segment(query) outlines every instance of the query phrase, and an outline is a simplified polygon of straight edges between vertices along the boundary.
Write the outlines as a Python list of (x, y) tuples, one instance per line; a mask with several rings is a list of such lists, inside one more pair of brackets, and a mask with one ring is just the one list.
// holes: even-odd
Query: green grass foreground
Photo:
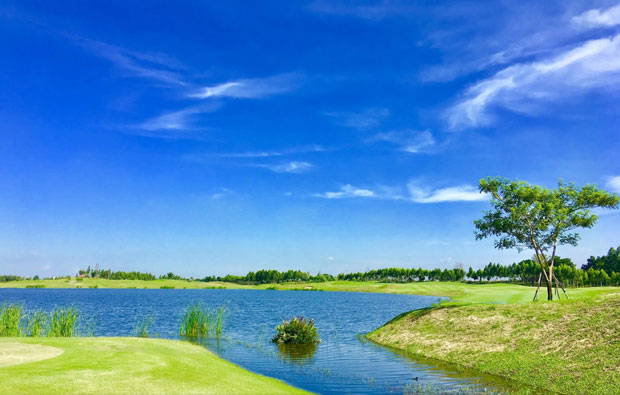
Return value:
[[(180, 341), (157, 339), (125, 338), (0, 338), (0, 394), (35, 393), (193, 393), (246, 393), (282, 394), (306, 393), (281, 381), (252, 373), (218, 357), (203, 347)], [(28, 345), (33, 345), (31, 355), (27, 355), (23, 363), (10, 366), (1, 363), (13, 349), (28, 354)], [(45, 354), (37, 358), (37, 353)]]
[(48, 288), (87, 288), (95, 286), (99, 288), (150, 288), (173, 287), (177, 289), (211, 289), (215, 288), (242, 289), (369, 292), (445, 296), (451, 298), (436, 307), (405, 313), (367, 336), (371, 341), (403, 350), (421, 357), (444, 361), (486, 373), (501, 376), (543, 389), (566, 393), (616, 393), (620, 385), (620, 287), (571, 288), (567, 290), (570, 299), (551, 302), (542, 301), (532, 302), (535, 287), (512, 284), (473, 284), (450, 282), (382, 283), (376, 282), (335, 281), (318, 283), (288, 283), (251, 286), (231, 283), (170, 280), (140, 281), (86, 279), (82, 281), (62, 280), (22, 281), (0, 283), (0, 287), (23, 287), (41, 284)]

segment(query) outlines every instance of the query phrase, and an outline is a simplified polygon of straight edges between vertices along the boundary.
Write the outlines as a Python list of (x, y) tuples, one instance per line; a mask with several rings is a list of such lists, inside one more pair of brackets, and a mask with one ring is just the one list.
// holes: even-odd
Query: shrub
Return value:
[(320, 342), (319, 336), (313, 320), (302, 317), (296, 317), (292, 319), (284, 322), (276, 327), (276, 333), (271, 342), (283, 344), (301, 344), (316, 343)]
[(19, 327), (20, 322), (22, 318), (22, 314), (23, 310), (22, 306), (15, 304), (9, 304), (0, 306), (0, 336), (7, 337), (13, 337), (21, 335), (21, 331)]

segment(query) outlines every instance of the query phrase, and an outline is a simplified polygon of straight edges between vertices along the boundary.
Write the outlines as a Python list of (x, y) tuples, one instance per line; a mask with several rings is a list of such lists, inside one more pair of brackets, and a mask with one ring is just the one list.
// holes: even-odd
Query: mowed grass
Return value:
[(537, 388), (564, 393), (587, 393), (616, 394), (620, 386), (620, 288), (603, 288), (580, 292), (570, 292), (574, 299), (561, 301), (515, 304), (482, 304), (460, 305), (448, 304), (429, 309), (414, 311), (397, 318), (366, 336), (374, 342), (405, 350), (412, 354), (446, 361), (487, 373), (502, 376)]
[(0, 367), (0, 394), (38, 393), (54, 394), (75, 393), (214, 393), (283, 394), (306, 393), (283, 382), (247, 371), (218, 357), (204, 348), (187, 342), (158, 339), (124, 338), (0, 338), (0, 360), (12, 350), (19, 349), (19, 345), (39, 344), (44, 351), (50, 347), (62, 350), (62, 353), (48, 353), (48, 359)]
[[(371, 281), (366, 282), (358, 281), (334, 281), (314, 283), (290, 283), (251, 285), (246, 285), (224, 282), (209, 282), (178, 280), (111, 280), (86, 278), (81, 280), (73, 279), (43, 280), (29, 280), (5, 282), (0, 282), (0, 288), (23, 288), (37, 286), (44, 288), (125, 288), (148, 289), (249, 289), (276, 290), (365, 292), (443, 296), (451, 299), (443, 303), (457, 304), (468, 303), (516, 303), (521, 304), (531, 302), (535, 291), (535, 287), (512, 284), (498, 283), (490, 283), (476, 284), (456, 282), (424, 282), (402, 283), (386, 283)], [(589, 287), (587, 288), (571, 288), (567, 290), (569, 298), (581, 299), (594, 297), (614, 290), (620, 290), (620, 287)], [(539, 300), (546, 298), (546, 290), (541, 288)]]

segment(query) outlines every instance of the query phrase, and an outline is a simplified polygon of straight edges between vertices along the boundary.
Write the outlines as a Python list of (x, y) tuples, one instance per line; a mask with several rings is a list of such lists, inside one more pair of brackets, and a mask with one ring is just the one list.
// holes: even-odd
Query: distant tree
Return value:
[(561, 245), (577, 245), (580, 236), (572, 230), (579, 228), (591, 228), (599, 218), (589, 210), (596, 207), (617, 208), (620, 200), (618, 195), (601, 190), (592, 185), (587, 185), (581, 188), (560, 182), (557, 189), (549, 189), (519, 181), (512, 181), (502, 178), (487, 178), (480, 181), (480, 191), (490, 195), (492, 210), (488, 211), (481, 219), (474, 222), (476, 229), (475, 235), (476, 239), (496, 237), (495, 248), (506, 249), (512, 248), (533, 250), (542, 275), (546, 283), (548, 300), (553, 300), (553, 284), (558, 282), (554, 270), (557, 247)]

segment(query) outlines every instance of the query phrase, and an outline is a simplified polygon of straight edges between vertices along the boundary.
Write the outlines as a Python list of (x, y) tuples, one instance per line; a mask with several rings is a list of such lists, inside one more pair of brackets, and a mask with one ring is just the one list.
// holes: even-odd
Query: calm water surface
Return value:
[[(298, 387), (319, 393), (407, 393), (428, 392), (494, 392), (510, 390), (509, 384), (494, 378), (454, 371), (452, 367), (429, 361), (415, 360), (406, 355), (365, 341), (360, 335), (376, 328), (400, 313), (427, 306), (438, 301), (438, 297), (365, 293), (241, 290), (153, 290), (131, 289), (0, 289), (0, 303), (22, 303), (27, 310), (50, 310), (56, 307), (76, 306), (81, 312), (81, 330), (99, 336), (133, 336), (138, 323), (149, 316), (155, 318), (150, 332), (163, 338), (178, 338), (179, 325), (185, 308), (196, 301), (213, 308), (225, 306), (227, 312), (223, 339), (207, 339), (203, 344), (222, 357), (258, 373), (278, 378)], [(291, 349), (278, 347), (270, 342), (275, 326), (283, 320), (302, 315), (315, 320), (322, 342), (316, 347)]]

